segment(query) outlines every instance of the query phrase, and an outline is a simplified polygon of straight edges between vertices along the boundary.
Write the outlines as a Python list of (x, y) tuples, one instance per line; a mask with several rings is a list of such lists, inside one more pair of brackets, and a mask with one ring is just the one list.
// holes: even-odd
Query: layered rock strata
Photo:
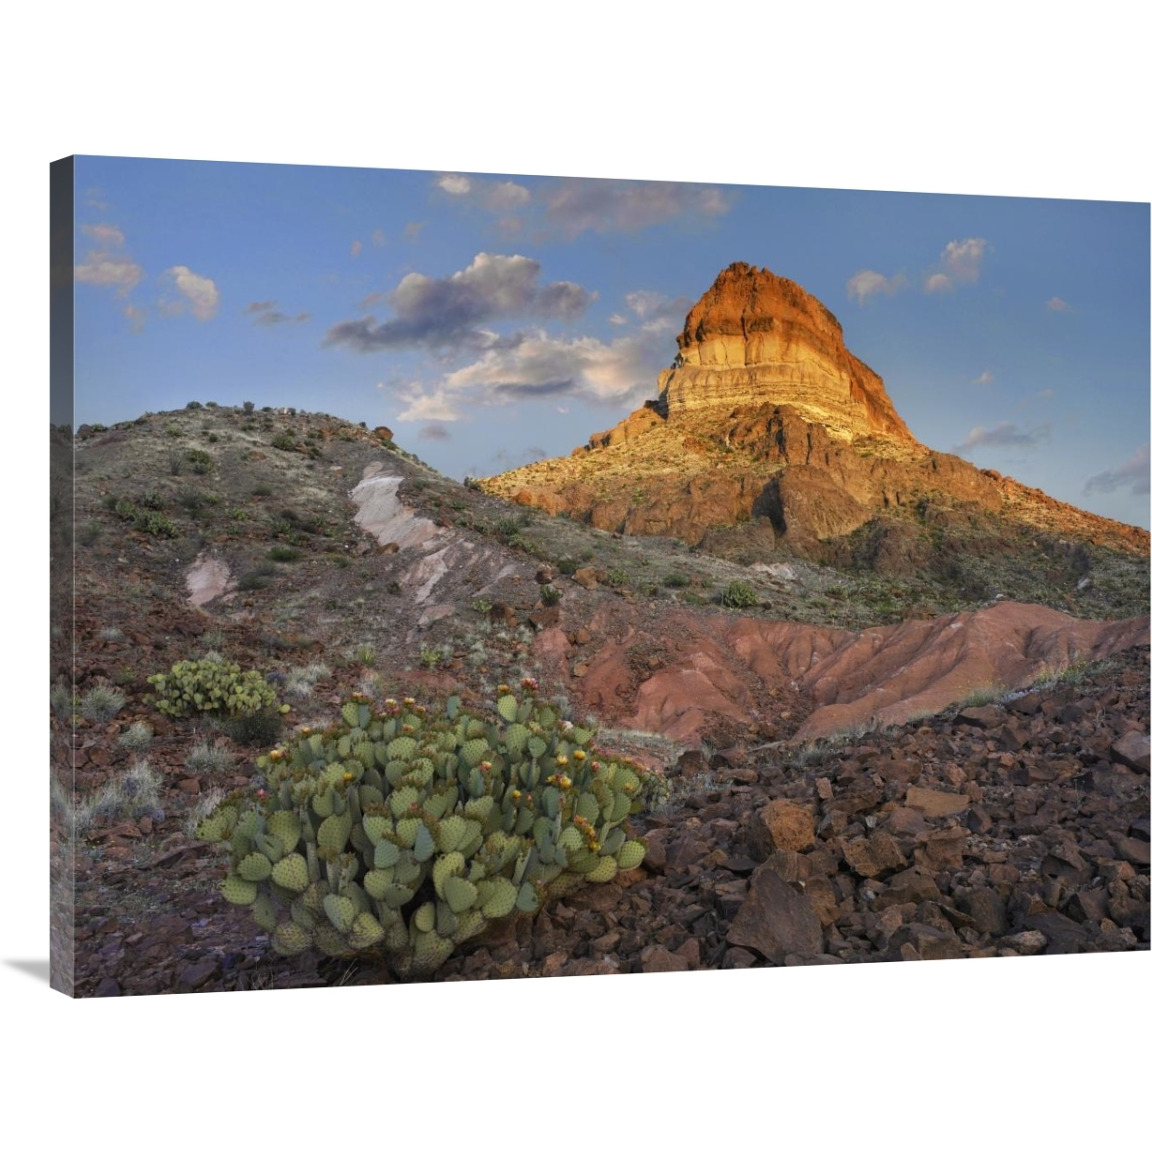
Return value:
[(675, 366), (659, 376), (661, 408), (670, 418), (719, 406), (726, 411), (738, 404), (761, 404), (769, 394), (776, 403), (793, 405), (807, 421), (823, 426), (836, 439), (877, 436), (915, 443), (914, 439), (888, 398), (881, 378), (846, 349), (840, 324), (825, 306), (793, 282), (742, 262), (725, 269), (688, 315), (678, 341), (679, 351)]

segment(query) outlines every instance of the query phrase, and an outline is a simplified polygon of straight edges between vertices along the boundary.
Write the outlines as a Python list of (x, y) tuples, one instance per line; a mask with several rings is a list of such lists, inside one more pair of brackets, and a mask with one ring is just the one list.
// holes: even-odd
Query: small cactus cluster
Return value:
[[(178, 717), (204, 712), (217, 712), (231, 716), (252, 716), (264, 710), (278, 707), (275, 690), (260, 671), (241, 672), (240, 665), (215, 658), (206, 658), (194, 661), (180, 661), (173, 665), (170, 672), (149, 676), (147, 682), (157, 690), (145, 698), (163, 714)], [(286, 712), (290, 708), (279, 705), (279, 711)]]
[(196, 836), (208, 842), (230, 841), (231, 863), (222, 891), (228, 901), (249, 907), (279, 953), (292, 956), (311, 948), (342, 958), (369, 949), (382, 953), (400, 977), (423, 977), (441, 966), (457, 946), (512, 913), (532, 915), (548, 900), (586, 882), (603, 882), (642, 863), (646, 845), (629, 836), (624, 821), (643, 806), (645, 768), (595, 752), (592, 730), (562, 720), (557, 709), (536, 697), (534, 681), (524, 680), (520, 697), (502, 685), (493, 716), (464, 711), (457, 696), (435, 711), (410, 700), (386, 700), (379, 710), (358, 693), (342, 706), (341, 721), (320, 732), (302, 729), (295, 742), (257, 759), (265, 784), (255, 794), (235, 793), (200, 822)]

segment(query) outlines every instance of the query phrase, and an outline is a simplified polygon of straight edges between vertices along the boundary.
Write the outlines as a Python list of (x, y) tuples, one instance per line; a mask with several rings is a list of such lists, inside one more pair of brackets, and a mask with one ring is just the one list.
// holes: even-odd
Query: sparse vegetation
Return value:
[(735, 608), (746, 608), (758, 606), (759, 601), (756, 590), (745, 582), (738, 580), (733, 580), (725, 588), (720, 596), (720, 602), (724, 607)]
[(353, 649), (350, 659), (366, 667), (373, 667), (376, 663), (377, 656), (375, 648), (371, 643), (361, 643)]
[(291, 669), (287, 674), (284, 687), (285, 695), (297, 700), (305, 700), (312, 696), (315, 684), (321, 680), (328, 679), (331, 675), (331, 670), (327, 664), (321, 662)]
[(146, 759), (137, 762), (125, 773), (111, 780), (82, 802), (74, 805), (71, 816), (74, 829), (78, 835), (84, 835), (98, 816), (111, 821), (127, 818), (136, 819), (144, 815), (163, 816), (159, 806), (161, 776)]
[(277, 570), (274, 564), (268, 563), (261, 563), (248, 570), (239, 577), (237, 583), (238, 590), (245, 591), (259, 590), (267, 587)]
[(268, 555), (271, 560), (282, 563), (290, 563), (300, 559), (303, 554), (300, 549), (286, 545), (275, 545), (268, 550)]
[(235, 763), (234, 756), (228, 747), (221, 743), (204, 740), (193, 747), (186, 759), (186, 766), (194, 772), (222, 773), (231, 770)]
[(105, 682), (99, 682), (91, 688), (81, 697), (77, 710), (82, 717), (96, 724), (107, 723), (123, 708), (127, 699), (123, 692)]
[(144, 721), (136, 721), (117, 738), (119, 746), (131, 752), (142, 752), (150, 746), (153, 738), (153, 728)]

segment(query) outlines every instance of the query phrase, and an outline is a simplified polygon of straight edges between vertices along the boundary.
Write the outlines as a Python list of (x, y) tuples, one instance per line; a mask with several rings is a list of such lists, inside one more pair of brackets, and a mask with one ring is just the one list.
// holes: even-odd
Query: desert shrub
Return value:
[(163, 811), (158, 807), (162, 778), (146, 759), (137, 762), (124, 774), (112, 779), (74, 808), (72, 816), (74, 829), (81, 834), (90, 827), (95, 817), (102, 816), (110, 820), (135, 819), (147, 814), (155, 819), (163, 819)]
[(105, 682), (98, 682), (81, 697), (77, 709), (80, 715), (94, 723), (107, 723), (123, 708), (126, 702), (125, 693)]
[(624, 821), (644, 805), (646, 770), (629, 761), (601, 755), (593, 745), (593, 730), (563, 721), (555, 707), (536, 699), (533, 681), (525, 681), (519, 698), (504, 687), (492, 714), (466, 713), (455, 697), (433, 708), (389, 699), (377, 711), (363, 698), (353, 697), (341, 709), (340, 722), (257, 758), (266, 784), (252, 795), (229, 797), (199, 824), (196, 835), (207, 842), (229, 842), (232, 857), (222, 890), (228, 902), (251, 907), (255, 921), (281, 955), (296, 955), (313, 948), (339, 958), (370, 949), (385, 955), (399, 976), (425, 976), (440, 967), (457, 946), (512, 913), (533, 914), (548, 900), (587, 882), (601, 883), (641, 864), (646, 845), (630, 836)]
[[(173, 665), (170, 672), (151, 675), (146, 681), (156, 689), (145, 699), (165, 715), (181, 717), (199, 713), (213, 713), (230, 716), (251, 716), (263, 710), (278, 707), (275, 690), (262, 673), (256, 670), (242, 672), (239, 665), (222, 659), (211, 657), (193, 661), (182, 661)], [(279, 709), (287, 712), (287, 705)]]
[(174, 449), (169, 451), (168, 455), (169, 473), (174, 476), (180, 475), (182, 473), (184, 462), (183, 454)]
[(193, 400), (194, 401), (189, 401), (186, 405), (186, 409), (190, 410), (194, 410), (202, 408), (203, 406), (201, 402)]
[(318, 662), (302, 667), (293, 668), (287, 674), (285, 680), (285, 694), (295, 699), (303, 700), (312, 697), (315, 682), (331, 677), (331, 670), (328, 665), (322, 662)]
[(350, 659), (366, 667), (371, 667), (375, 665), (377, 656), (376, 651), (373, 645), (369, 643), (362, 643), (355, 648), (351, 654)]
[(690, 578), (683, 574), (678, 572), (673, 572), (666, 575), (663, 580), (663, 585), (668, 588), (680, 588), (687, 587), (691, 582)]
[(51, 688), (50, 701), (52, 711), (60, 720), (70, 720), (73, 714), (75, 703), (75, 697), (69, 687), (62, 682), (58, 682)]
[(300, 559), (303, 554), (299, 549), (286, 545), (275, 545), (268, 550), (268, 555), (271, 560), (283, 563), (289, 563)]
[(275, 708), (268, 707), (250, 714), (229, 715), (211, 719), (210, 723), (236, 743), (249, 746), (268, 746), (279, 740), (284, 726), (282, 713)]
[(444, 660), (444, 653), (438, 648), (423, 644), (420, 649), (420, 662), (422, 666), (428, 669), (434, 669)]
[(175, 537), (179, 534), (177, 528), (164, 513), (140, 507), (134, 502), (125, 498), (116, 501), (113, 509), (116, 515), (137, 530), (152, 536)]
[(252, 414), (255, 410), (254, 402), (250, 401), (244, 401), (242, 407), (244, 414)]
[(186, 758), (186, 766), (194, 772), (216, 772), (220, 773), (230, 770), (235, 764), (233, 754), (224, 744), (204, 740), (193, 747)]
[(186, 460), (191, 464), (193, 472), (202, 475), (206, 474), (210, 471), (211, 465), (211, 457), (209, 453), (201, 449), (193, 449), (188, 451), (185, 455)]
[(297, 444), (295, 436), (291, 431), (285, 430), (274, 436), (271, 442), (272, 446), (283, 451), (293, 451), (297, 448)]
[(551, 584), (543, 586), (541, 590), (541, 600), (546, 607), (550, 607), (558, 604), (563, 596), (560, 589)]
[(727, 585), (720, 595), (720, 601), (723, 606), (733, 608), (744, 608), (757, 606), (759, 600), (754, 588), (742, 581), (734, 580)]
[(614, 587), (622, 587), (630, 584), (631, 578), (627, 570), (617, 567), (608, 570), (606, 573), (606, 581), (609, 586)]
[(569, 557), (558, 559), (556, 566), (558, 571), (564, 575), (571, 576), (577, 569), (578, 565), (576, 561)]
[(141, 752), (150, 746), (153, 736), (153, 729), (145, 721), (136, 721), (125, 731), (119, 737), (117, 741), (120, 747), (133, 752)]
[(276, 570), (274, 565), (267, 563), (261, 563), (243, 573), (237, 581), (237, 588), (242, 591), (258, 590), (267, 587)]
[(165, 436), (175, 439), (183, 437), (183, 432), (176, 425), (167, 425), (164, 430)]
[(525, 527), (527, 522), (523, 516), (510, 516), (497, 519), (492, 526), (492, 533), (507, 542), (512, 541), (520, 532), (521, 528)]

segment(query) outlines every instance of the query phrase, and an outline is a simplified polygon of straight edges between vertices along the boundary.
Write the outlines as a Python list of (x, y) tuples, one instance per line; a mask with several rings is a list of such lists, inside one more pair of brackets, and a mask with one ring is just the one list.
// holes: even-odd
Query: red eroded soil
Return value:
[(1115, 622), (1080, 620), (1041, 606), (1006, 602), (981, 610), (854, 632), (790, 622), (672, 610), (652, 614), (644, 605), (619, 603), (602, 605), (584, 626), (591, 639), (581, 646), (561, 627), (550, 629), (537, 640), (543, 655), (567, 671), (573, 691), (604, 722), (691, 741), (719, 724), (737, 725), (746, 734), (809, 740), (853, 729), (898, 724), (939, 711), (982, 691), (1001, 693), (1024, 687), (1046, 672), (1059, 672), (1074, 663), (1103, 659), (1126, 648), (1149, 643), (1148, 617)]

